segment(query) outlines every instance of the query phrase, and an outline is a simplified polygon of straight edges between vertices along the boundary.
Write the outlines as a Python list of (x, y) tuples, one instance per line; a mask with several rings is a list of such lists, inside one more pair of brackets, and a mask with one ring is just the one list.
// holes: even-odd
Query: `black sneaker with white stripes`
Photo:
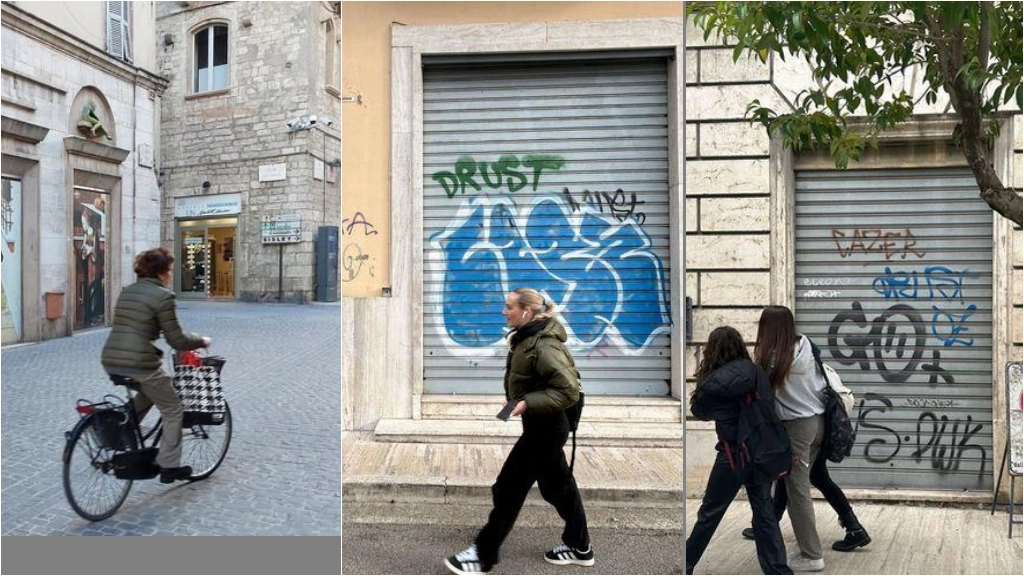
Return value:
[(577, 550), (563, 544), (561, 544), (544, 554), (544, 558), (548, 563), (561, 566), (568, 565), (576, 565), (588, 567), (593, 566), (595, 562), (592, 546), (588, 545), (587, 549), (584, 551)]
[(455, 574), (489, 574), (493, 565), (483, 563), (480, 559), (475, 544), (465, 550), (445, 559), (444, 563), (449, 570)]

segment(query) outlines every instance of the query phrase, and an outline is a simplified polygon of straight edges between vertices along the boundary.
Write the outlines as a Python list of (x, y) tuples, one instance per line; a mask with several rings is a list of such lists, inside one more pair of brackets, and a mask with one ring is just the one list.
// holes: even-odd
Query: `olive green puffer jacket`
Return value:
[(123, 289), (115, 307), (112, 329), (102, 351), (101, 362), (107, 373), (128, 375), (150, 373), (160, 368), (162, 351), (154, 345), (162, 332), (168, 343), (177, 350), (190, 350), (202, 347), (202, 338), (197, 334), (183, 332), (176, 318), (175, 293), (153, 278), (140, 278), (137, 282)]
[(538, 331), (527, 336), (513, 346), (509, 353), (504, 383), (507, 401), (525, 400), (528, 413), (554, 413), (572, 406), (578, 401), (580, 389), (580, 377), (572, 357), (564, 345), (568, 335), (562, 325), (555, 319), (549, 319)]

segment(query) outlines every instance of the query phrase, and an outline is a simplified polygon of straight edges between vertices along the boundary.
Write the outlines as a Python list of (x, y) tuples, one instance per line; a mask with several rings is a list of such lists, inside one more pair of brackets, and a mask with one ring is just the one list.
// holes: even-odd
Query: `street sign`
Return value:
[(278, 164), (264, 165), (258, 167), (258, 178), (259, 182), (269, 182), (286, 180), (287, 168), (287, 164), (283, 163)]
[(277, 244), (296, 243), (300, 242), (301, 236), (301, 217), (297, 214), (287, 214), (285, 215), (271, 215), (262, 217), (261, 235), (262, 244)]

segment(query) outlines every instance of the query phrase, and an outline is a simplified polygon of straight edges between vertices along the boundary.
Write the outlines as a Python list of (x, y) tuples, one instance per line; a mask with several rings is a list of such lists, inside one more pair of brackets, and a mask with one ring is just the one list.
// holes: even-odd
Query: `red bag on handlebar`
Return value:
[(184, 365), (198, 367), (202, 365), (202, 361), (200, 357), (196, 352), (190, 350), (182, 352), (178, 358), (178, 365)]

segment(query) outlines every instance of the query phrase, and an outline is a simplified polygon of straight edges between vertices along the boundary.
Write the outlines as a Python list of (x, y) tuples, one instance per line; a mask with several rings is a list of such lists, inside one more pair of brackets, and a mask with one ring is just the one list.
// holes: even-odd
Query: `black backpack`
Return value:
[[(823, 398), (825, 406), (824, 418), (825, 424), (825, 438), (821, 449), (829, 461), (837, 463), (842, 462), (846, 456), (851, 454), (856, 438), (856, 433), (853, 427), (843, 402), (839, 395), (829, 384), (823, 390)], [(813, 354), (822, 377), (828, 382), (821, 357), (820, 350), (814, 343), (810, 342)]]
[(759, 385), (747, 393), (741, 402), (736, 447), (723, 442), (723, 448), (730, 467), (740, 482), (748, 482), (756, 470), (773, 482), (790, 475), (792, 460), (791, 445), (785, 428), (775, 412), (773, 396), (765, 381), (759, 381)]

